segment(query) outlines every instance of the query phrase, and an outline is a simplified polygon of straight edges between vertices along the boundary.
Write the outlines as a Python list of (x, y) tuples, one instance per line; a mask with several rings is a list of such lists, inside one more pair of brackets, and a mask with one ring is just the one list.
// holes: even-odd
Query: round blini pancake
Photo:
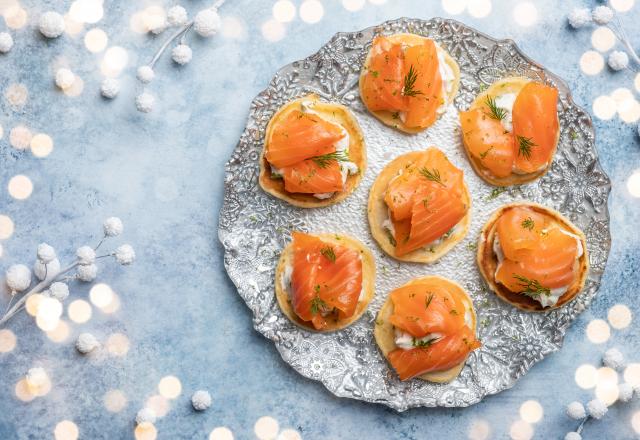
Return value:
[[(588, 274), (589, 264), (586, 239), (582, 231), (574, 225), (565, 217), (555, 210), (533, 202), (523, 202), (504, 205), (495, 211), (482, 229), (477, 248), (477, 262), (481, 274), (493, 292), (503, 300), (524, 311), (544, 312), (558, 308), (562, 306), (575, 298), (584, 286)], [(575, 279), (564, 294), (560, 297), (555, 305), (548, 307), (544, 307), (537, 301), (525, 295), (513, 292), (495, 280), (495, 274), (498, 264), (498, 260), (493, 250), (494, 241), (496, 233), (496, 223), (502, 214), (515, 207), (527, 207), (539, 213), (549, 216), (563, 229), (579, 237), (584, 252), (578, 259), (578, 263)]]
[(467, 186), (464, 182), (463, 202), (468, 206), (467, 213), (456, 226), (456, 230), (446, 239), (435, 245), (418, 249), (402, 256), (395, 256), (395, 247), (391, 241), (390, 232), (383, 227), (383, 223), (388, 217), (388, 208), (384, 200), (385, 194), (390, 181), (409, 164), (416, 161), (425, 151), (414, 151), (399, 156), (387, 165), (378, 176), (371, 187), (368, 202), (368, 218), (372, 236), (383, 250), (392, 257), (401, 261), (423, 263), (430, 263), (436, 261), (450, 250), (453, 246), (464, 238), (468, 231), (470, 223), (471, 199)]
[[(394, 327), (388, 320), (393, 313), (394, 309), (393, 303), (389, 296), (378, 313), (375, 325), (374, 332), (375, 340), (383, 355), (388, 359), (388, 354), (396, 349)], [(476, 330), (476, 315), (471, 298), (459, 284), (446, 278), (438, 276), (426, 276), (410, 280), (406, 285), (418, 284), (435, 279), (442, 281), (464, 294), (466, 310), (471, 311), (472, 323), (472, 329), (475, 334)], [(430, 372), (416, 377), (426, 381), (441, 383), (445, 383), (450, 381), (457, 377), (462, 370), (465, 362), (461, 363), (447, 370)]]
[(369, 249), (359, 241), (346, 235), (327, 233), (312, 234), (324, 242), (336, 245), (346, 246), (359, 252), (362, 260), (362, 288), (364, 292), (364, 298), (359, 302), (355, 311), (351, 317), (339, 319), (336, 315), (335, 319), (327, 319), (327, 328), (320, 330), (315, 329), (312, 324), (299, 318), (293, 308), (288, 289), (284, 285), (283, 279), (285, 268), (292, 264), (293, 254), (293, 243), (288, 244), (282, 252), (276, 269), (275, 282), (275, 292), (278, 303), (282, 311), (292, 322), (305, 329), (318, 332), (330, 332), (345, 328), (360, 318), (367, 308), (375, 293), (375, 280), (376, 270), (374, 257)]
[[(390, 126), (406, 133), (411, 134), (419, 133), (428, 127), (422, 128), (408, 127), (398, 118), (393, 116), (394, 112), (388, 111), (372, 111), (368, 108), (367, 103), (363, 101), (369, 112), (386, 125)], [(451, 69), (454, 74), (453, 86), (451, 92), (447, 94), (445, 105), (447, 106), (452, 102), (458, 92), (460, 79), (460, 70), (458, 65), (451, 55), (436, 42), (436, 46), (438, 50), (443, 56), (446, 63)], [(429, 38), (420, 36), (415, 34), (402, 33), (384, 37), (394, 43), (410, 47), (422, 44), (424, 40), (428, 40)], [(363, 96), (362, 92), (364, 77), (368, 71), (371, 54), (370, 50), (360, 74), (359, 85), (360, 95)]]
[[(340, 104), (323, 102), (314, 93), (310, 95), (291, 101), (283, 106), (271, 119), (267, 127), (264, 145), (260, 158), (260, 168), (259, 183), (264, 191), (295, 206), (303, 208), (311, 208), (328, 206), (344, 200), (358, 185), (366, 168), (366, 148), (363, 134), (357, 121), (348, 108)], [(269, 141), (276, 121), (285, 116), (292, 110), (300, 109), (303, 103), (322, 118), (330, 122), (341, 125), (349, 134), (349, 160), (358, 166), (359, 173), (348, 175), (345, 184), (345, 189), (326, 199), (320, 199), (310, 194), (286, 192), (284, 184), (284, 180), (280, 178), (275, 179), (271, 177), (271, 168), (265, 156)]]
[[(553, 161), (559, 140), (559, 135), (560, 131), (558, 129), (554, 149), (548, 164), (545, 168), (532, 173), (522, 174), (513, 173), (506, 177), (502, 178), (494, 176), (489, 170), (482, 165), (480, 160), (472, 156), (462, 136), (464, 148), (468, 158), (474, 170), (483, 180), (492, 185), (501, 187), (522, 184), (535, 180), (547, 173)], [(483, 92), (478, 95), (468, 110), (473, 110), (482, 106), (488, 96), (493, 97), (508, 93), (513, 93), (517, 95), (527, 83), (531, 82), (530, 79), (522, 77), (509, 77), (500, 80), (494, 83)]]

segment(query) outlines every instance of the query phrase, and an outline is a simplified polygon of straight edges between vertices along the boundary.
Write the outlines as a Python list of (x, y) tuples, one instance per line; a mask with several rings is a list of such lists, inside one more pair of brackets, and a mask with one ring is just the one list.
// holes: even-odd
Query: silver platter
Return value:
[[(224, 247), (224, 264), (231, 279), (254, 316), (254, 328), (273, 342), (284, 360), (303, 376), (319, 381), (335, 395), (383, 404), (399, 411), (421, 406), (465, 407), (510, 387), (534, 365), (550, 353), (560, 350), (567, 326), (590, 304), (598, 289), (610, 248), (609, 216), (607, 202), (611, 183), (598, 162), (592, 123), (588, 114), (574, 103), (564, 81), (524, 55), (511, 39), (498, 41), (456, 21), (437, 18), (426, 20), (402, 18), (357, 32), (337, 34), (314, 55), (281, 68), (266, 89), (254, 99), (245, 130), (226, 168), (225, 193), (219, 223), (219, 238)], [(480, 229), (491, 213), (502, 204), (524, 199), (532, 200), (559, 210), (585, 231), (591, 267), (584, 291), (572, 302), (559, 310), (536, 314), (522, 312), (499, 299), (487, 290), (476, 268), (474, 248)], [(264, 193), (258, 185), (259, 157), (268, 120), (284, 103), (312, 92), (350, 107), (365, 133), (368, 152), (368, 167), (359, 188), (345, 201), (333, 207), (303, 210), (293, 207)], [(472, 225), (466, 238), (435, 265), (401, 264), (382, 253), (369, 233), (366, 212), (367, 193), (375, 177), (390, 160), (407, 151), (422, 149), (435, 144), (445, 151), (454, 164), (463, 169), (472, 197)], [(534, 183), (511, 187), (496, 197), (491, 196), (493, 188), (479, 179), (469, 165), (461, 144), (456, 110), (466, 109), (482, 88), (505, 76), (522, 75), (553, 85), (559, 89), (560, 144), (550, 172)], [(443, 274), (462, 284), (472, 296), (478, 315), (478, 332), (484, 346), (472, 353), (459, 377), (449, 384), (435, 384), (417, 380), (400, 382), (378, 350), (372, 336), (375, 316), (389, 291), (412, 278), (429, 274)], [(376, 297), (363, 317), (347, 329), (331, 334), (316, 334), (297, 327), (282, 314), (274, 297), (274, 269), (281, 251), (294, 229), (315, 232), (326, 231), (346, 233), (358, 238), (373, 250), (377, 264)], [(385, 126), (368, 114), (359, 98), (357, 83), (360, 70), (374, 35), (410, 32), (436, 39), (457, 61), (461, 69), (460, 92), (443, 117), (423, 134), (407, 136)]]

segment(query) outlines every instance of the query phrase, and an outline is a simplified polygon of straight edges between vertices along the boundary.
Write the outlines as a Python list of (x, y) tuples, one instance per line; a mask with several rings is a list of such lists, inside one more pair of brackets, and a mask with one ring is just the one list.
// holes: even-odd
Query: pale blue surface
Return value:
[[(246, 40), (190, 38), (195, 58), (186, 68), (175, 68), (166, 54), (156, 67), (157, 77), (149, 89), (158, 97), (153, 114), (137, 114), (132, 101), (139, 87), (134, 78), (135, 66), (149, 58), (167, 34), (155, 39), (129, 30), (129, 18), (144, 2), (108, 1), (100, 27), (108, 32), (111, 44), (128, 49), (130, 62), (122, 77), (123, 91), (113, 103), (99, 97), (101, 56), (87, 52), (80, 37), (45, 41), (35, 31), (32, 20), (45, 10), (68, 8), (70, 1), (23, 1), (31, 19), (28, 26), (12, 33), (17, 44), (9, 55), (0, 56), (2, 93), (14, 81), (26, 84), (30, 98), (22, 111), (15, 111), (3, 100), (0, 122), (6, 134), (0, 141), (0, 213), (10, 216), (17, 226), (12, 238), (2, 241), (1, 269), (18, 262), (32, 263), (37, 243), (47, 240), (69, 261), (76, 247), (96, 240), (104, 217), (117, 214), (125, 223), (124, 238), (136, 248), (138, 259), (130, 269), (103, 262), (98, 280), (109, 283), (119, 294), (123, 305), (114, 316), (96, 310), (88, 324), (72, 324), (72, 337), (62, 345), (51, 342), (23, 312), (8, 325), (19, 337), (16, 349), (0, 356), (0, 439), (50, 439), (56, 422), (69, 418), (79, 426), (82, 439), (132, 438), (134, 415), (154, 391), (161, 377), (172, 374), (180, 378), (184, 389), (167, 416), (156, 422), (160, 439), (205, 438), (214, 426), (229, 426), (237, 439), (253, 438), (253, 424), (262, 415), (274, 416), (283, 428), (297, 428), (305, 439), (384, 439), (465, 438), (473, 419), (488, 420), (493, 438), (505, 439), (523, 401), (536, 398), (544, 408), (544, 418), (534, 426), (536, 439), (561, 438), (576, 425), (564, 416), (564, 405), (571, 400), (589, 400), (593, 392), (579, 389), (574, 381), (575, 368), (584, 363), (598, 364), (605, 347), (618, 346), (630, 359), (639, 361), (638, 319), (625, 330), (612, 330), (611, 340), (598, 347), (587, 340), (584, 327), (594, 318), (606, 319), (608, 308), (617, 303), (627, 304), (638, 317), (639, 201), (628, 194), (625, 181), (640, 163), (640, 145), (635, 128), (616, 119), (606, 122), (595, 120), (600, 160), (613, 182), (611, 208), (613, 245), (602, 287), (591, 308), (581, 315), (568, 332), (563, 349), (535, 367), (515, 387), (465, 410), (416, 409), (400, 414), (382, 407), (333, 397), (320, 384), (304, 379), (282, 362), (273, 345), (253, 330), (251, 317), (222, 268), (222, 249), (216, 238), (218, 212), (222, 198), (224, 165), (243, 130), (251, 99), (266, 86), (279, 66), (312, 54), (336, 32), (357, 30), (397, 16), (446, 16), (438, 1), (392, 1), (379, 7), (368, 3), (359, 13), (348, 13), (337, 0), (326, 1), (323, 21), (311, 26), (296, 18), (281, 41), (269, 44), (261, 35), (260, 24), (270, 16), (272, 1), (228, 1), (220, 13), (242, 18), (248, 31)], [(567, 80), (578, 104), (590, 108), (594, 98), (620, 87), (633, 88), (633, 74), (604, 72), (591, 78), (581, 73), (577, 61), (590, 46), (590, 30), (571, 32), (564, 15), (581, 1), (564, 1), (560, 11), (555, 0), (535, 1), (541, 16), (536, 26), (521, 29), (512, 19), (513, 0), (494, 0), (492, 14), (479, 20), (464, 14), (455, 17), (493, 36), (513, 38), (527, 54)], [(80, 331), (90, 331), (102, 339), (115, 330), (127, 334), (132, 347), (126, 357), (92, 362), (76, 354), (72, 342)], [(603, 421), (588, 423), (584, 439), (634, 439), (630, 419), (639, 404), (613, 407)], [(19, 122), (51, 135), (56, 145), (51, 155), (43, 160), (9, 147), (8, 130)], [(46, 367), (54, 386), (48, 395), (25, 404), (15, 399), (14, 384), (35, 364)], [(66, 97), (53, 86), (51, 62), (62, 54), (86, 83), (82, 96)], [(35, 184), (32, 196), (24, 201), (13, 200), (6, 191), (7, 181), (16, 174), (27, 174)], [(111, 388), (123, 389), (129, 400), (127, 407), (117, 415), (106, 411), (101, 398)], [(187, 398), (199, 387), (210, 390), (214, 406), (203, 415), (192, 412)], [(640, 20), (640, 5), (624, 16), (629, 30)], [(88, 285), (72, 284), (72, 299), (88, 297)], [(183, 2), (192, 14), (206, 2), (191, 0)]]

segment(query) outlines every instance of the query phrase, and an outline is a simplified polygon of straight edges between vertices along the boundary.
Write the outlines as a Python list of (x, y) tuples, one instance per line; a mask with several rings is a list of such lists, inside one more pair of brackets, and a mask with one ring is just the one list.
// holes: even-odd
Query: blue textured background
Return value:
[[(614, 330), (606, 344), (595, 345), (586, 338), (585, 327), (594, 318), (606, 319), (608, 308), (617, 303), (627, 304), (637, 317), (638, 268), (640, 262), (639, 201), (628, 193), (625, 182), (640, 163), (640, 144), (635, 128), (618, 120), (595, 121), (600, 161), (614, 183), (610, 205), (613, 244), (601, 290), (590, 309), (583, 313), (568, 332), (563, 349), (536, 366), (513, 388), (467, 409), (418, 409), (399, 414), (379, 406), (335, 398), (319, 384), (302, 378), (282, 362), (274, 347), (253, 330), (251, 317), (222, 268), (222, 249), (215, 236), (223, 191), (224, 165), (243, 130), (251, 101), (282, 65), (312, 54), (336, 32), (357, 30), (399, 16), (421, 17), (446, 16), (439, 1), (391, 0), (381, 6), (368, 3), (360, 12), (347, 12), (337, 0), (324, 0), (325, 16), (314, 26), (297, 19), (286, 25), (286, 37), (275, 44), (264, 39), (259, 27), (271, 14), (272, 1), (228, 0), (220, 15), (237, 17), (247, 26), (245, 39), (189, 37), (195, 58), (187, 67), (175, 67), (166, 53), (156, 68), (157, 77), (148, 89), (157, 97), (155, 111), (148, 115), (137, 113), (132, 102), (140, 87), (134, 78), (136, 66), (147, 61), (168, 34), (155, 38), (130, 31), (129, 16), (154, 2), (106, 1), (104, 18), (96, 24), (109, 34), (109, 44), (127, 48), (130, 62), (121, 76), (122, 92), (112, 103), (99, 97), (101, 55), (87, 52), (80, 36), (46, 41), (36, 32), (33, 19), (49, 8), (64, 12), (72, 2), (23, 0), (30, 19), (26, 27), (11, 32), (17, 44), (9, 54), (0, 56), (2, 94), (12, 82), (28, 86), (29, 102), (17, 111), (2, 98), (0, 153), (0, 212), (15, 221), (15, 234), (1, 243), (0, 269), (19, 262), (32, 263), (37, 243), (48, 241), (68, 261), (79, 245), (96, 242), (103, 218), (117, 214), (125, 223), (124, 239), (135, 247), (138, 259), (130, 269), (103, 262), (98, 280), (108, 283), (119, 295), (123, 307), (110, 316), (94, 308), (90, 322), (73, 325), (71, 337), (62, 344), (51, 342), (24, 311), (8, 324), (17, 337), (17, 348), (0, 356), (0, 439), (51, 439), (56, 423), (66, 418), (76, 422), (82, 439), (133, 438), (133, 419), (164, 375), (176, 375), (183, 384), (182, 396), (172, 402), (171, 411), (156, 423), (159, 439), (205, 438), (214, 426), (228, 426), (237, 439), (253, 438), (254, 421), (265, 414), (276, 418), (282, 428), (293, 427), (306, 439), (387, 439), (466, 438), (473, 420), (484, 419), (491, 425), (491, 438), (505, 439), (523, 401), (536, 398), (544, 408), (544, 418), (534, 426), (536, 439), (560, 438), (576, 425), (563, 414), (567, 401), (592, 399), (592, 390), (582, 390), (574, 383), (575, 368), (584, 363), (599, 364), (603, 350), (616, 345), (632, 360), (638, 361), (638, 319), (624, 330)], [(493, 0), (492, 14), (479, 20), (464, 13), (455, 17), (495, 37), (515, 39), (524, 52), (567, 80), (578, 104), (590, 109), (594, 98), (622, 86), (633, 90), (634, 75), (631, 71), (585, 76), (577, 62), (590, 45), (591, 30), (571, 31), (566, 24), (566, 12), (586, 2), (538, 0), (539, 22), (527, 29), (515, 24), (512, 13), (515, 1)], [(72, 343), (79, 332), (88, 331), (103, 339), (115, 330), (126, 334), (132, 343), (126, 357), (89, 360), (77, 354)], [(614, 405), (603, 421), (587, 423), (584, 439), (629, 439), (635, 436), (630, 421), (639, 404)], [(21, 123), (53, 137), (54, 152), (42, 159), (14, 150), (7, 141), (10, 128)], [(44, 365), (54, 385), (50, 394), (28, 403), (19, 402), (14, 393), (15, 384), (33, 365)], [(52, 60), (62, 54), (86, 85), (80, 97), (66, 97), (53, 84)], [(27, 200), (14, 200), (6, 190), (8, 180), (16, 174), (26, 174), (34, 184), (34, 192)], [(190, 410), (189, 395), (198, 388), (208, 389), (214, 398), (211, 410), (199, 415)], [(106, 390), (120, 388), (129, 399), (125, 410), (115, 414), (106, 411), (102, 399)], [(622, 16), (630, 31), (640, 19), (640, 6)], [(87, 297), (89, 285), (72, 284), (72, 299)], [(183, 2), (192, 15), (207, 3), (203, 1), (191, 0)], [(174, 3), (155, 1), (167, 7)]]

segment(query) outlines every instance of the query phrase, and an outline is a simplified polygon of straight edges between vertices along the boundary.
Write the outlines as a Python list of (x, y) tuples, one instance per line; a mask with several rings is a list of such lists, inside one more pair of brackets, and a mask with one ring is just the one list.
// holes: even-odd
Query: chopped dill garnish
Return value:
[(397, 111), (391, 114), (392, 118), (396, 120), (399, 119), (399, 112)]
[(311, 301), (311, 311), (312, 315), (316, 315), (317, 314), (321, 311), (323, 311), (327, 309), (327, 305), (324, 300), (323, 300), (318, 296), (316, 295)]
[(420, 91), (414, 89), (417, 78), (417, 73), (414, 69), (413, 65), (411, 65), (409, 70), (407, 74), (406, 74), (404, 78), (403, 95), (408, 96), (415, 97), (424, 94)]
[(532, 231), (535, 225), (534, 221), (533, 220), (531, 217), (527, 217), (527, 218), (523, 220), (521, 224), (523, 228)]
[(501, 121), (507, 116), (507, 111), (499, 106), (498, 108), (495, 98), (487, 95), (485, 103), (489, 109), (488, 116), (496, 120)]
[(427, 340), (419, 340), (415, 338), (413, 338), (412, 344), (414, 347), (421, 348), (426, 348), (430, 347), (433, 343), (437, 342), (440, 338), (438, 338)]
[(480, 160), (485, 159), (485, 158), (488, 154), (494, 147), (492, 145), (491, 147), (482, 153), (480, 155)]
[(336, 255), (333, 248), (334, 247), (328, 246), (324, 247), (320, 250), (320, 251), (322, 255), (333, 263), (337, 262), (336, 261)]
[(467, 248), (472, 251), (477, 249), (477, 243), (470, 242), (469, 244), (468, 242)]
[(442, 181), (439, 171), (436, 169), (429, 170), (425, 167), (424, 167), (420, 169), (420, 174), (426, 178), (431, 181), (433, 181), (442, 185), (445, 186), (443, 182)]
[(321, 168), (325, 168), (330, 165), (331, 162), (335, 161), (340, 162), (345, 162), (350, 160), (347, 152), (343, 151), (336, 151), (334, 152), (314, 157), (311, 159)]
[(533, 142), (531, 138), (526, 137), (518, 135), (517, 137), (518, 145), (518, 155), (522, 155), (525, 159), (529, 160), (531, 157), (531, 148), (538, 145)]
[(425, 308), (428, 308), (430, 305), (434, 297), (434, 294), (432, 293), (426, 298), (425, 299)]
[(396, 247), (397, 245), (397, 243), (394, 236), (392, 232), (389, 228), (384, 228), (385, 231), (387, 235), (389, 241), (392, 246)]
[(544, 295), (549, 296), (551, 293), (550, 289), (542, 286), (538, 280), (533, 279), (529, 279), (523, 276), (514, 273), (513, 277), (519, 281), (519, 285), (524, 289), (520, 293), (530, 297), (535, 298), (540, 297), (540, 295)]
[(506, 191), (506, 189), (502, 187), (495, 187), (487, 198), (488, 201), (496, 198), (501, 194)]

